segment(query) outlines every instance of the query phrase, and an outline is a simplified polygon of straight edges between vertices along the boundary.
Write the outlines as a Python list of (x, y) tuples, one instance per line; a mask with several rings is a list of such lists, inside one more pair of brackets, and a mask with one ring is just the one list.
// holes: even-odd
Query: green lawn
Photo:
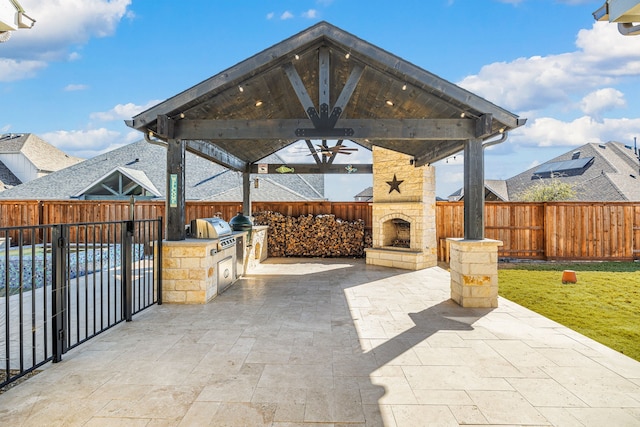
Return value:
[[(640, 263), (626, 262), (562, 263), (533, 263), (499, 264), (499, 294), (504, 297), (547, 317), (597, 341), (640, 361)], [(563, 284), (561, 280), (564, 269), (576, 271), (578, 283), (574, 284)]]

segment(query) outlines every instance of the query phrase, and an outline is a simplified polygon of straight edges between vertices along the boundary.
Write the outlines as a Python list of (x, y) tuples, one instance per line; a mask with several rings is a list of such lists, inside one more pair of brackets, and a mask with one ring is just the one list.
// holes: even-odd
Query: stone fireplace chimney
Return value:
[(373, 247), (366, 249), (366, 260), (368, 264), (415, 270), (431, 267), (437, 264), (437, 252), (435, 222), (435, 169), (431, 166), (415, 167), (412, 163), (412, 157), (404, 154), (374, 146), (373, 151), (373, 182), (372, 227)]

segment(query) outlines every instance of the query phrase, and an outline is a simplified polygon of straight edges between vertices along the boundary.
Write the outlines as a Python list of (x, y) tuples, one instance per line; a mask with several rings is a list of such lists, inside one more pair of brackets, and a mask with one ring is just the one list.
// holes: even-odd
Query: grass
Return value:
[[(640, 264), (631, 262), (594, 262), (590, 263), (533, 263), (499, 264), (499, 294), (504, 297), (547, 317), (634, 359), (640, 361)], [(561, 280), (563, 270), (575, 270), (578, 280), (577, 284), (563, 284)]]

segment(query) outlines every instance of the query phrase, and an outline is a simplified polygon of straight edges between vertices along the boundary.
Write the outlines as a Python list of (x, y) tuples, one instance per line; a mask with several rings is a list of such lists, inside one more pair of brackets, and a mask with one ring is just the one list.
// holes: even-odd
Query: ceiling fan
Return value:
[(312, 152), (308, 156), (320, 154), (324, 156), (329, 157), (339, 154), (344, 154), (349, 155), (358, 150), (357, 148), (346, 147), (342, 145), (342, 141), (338, 141), (338, 143), (334, 146), (328, 146), (326, 140), (322, 140), (322, 144), (316, 144), (317, 147), (309, 146), (309, 150)]

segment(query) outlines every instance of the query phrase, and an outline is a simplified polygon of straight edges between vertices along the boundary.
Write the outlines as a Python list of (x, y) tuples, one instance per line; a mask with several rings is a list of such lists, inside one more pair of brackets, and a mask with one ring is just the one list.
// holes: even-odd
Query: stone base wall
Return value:
[(162, 303), (191, 304), (203, 304), (214, 298), (217, 294), (217, 266), (211, 253), (216, 247), (216, 241), (207, 239), (188, 239), (180, 241), (163, 241), (162, 248), (162, 258), (163, 262), (162, 269)]
[[(163, 303), (186, 304), (204, 304), (216, 297), (218, 293), (217, 258), (211, 253), (217, 248), (217, 240), (205, 239), (188, 239), (180, 241), (163, 241), (162, 252), (162, 296)], [(243, 270), (245, 274), (267, 258), (267, 238), (268, 226), (256, 226), (252, 233), (251, 245), (245, 245), (244, 266)]]
[(254, 226), (252, 231), (251, 244), (245, 248), (245, 260), (244, 258), (245, 273), (249, 271), (267, 259), (268, 255), (268, 240), (267, 238), (268, 226)]
[(376, 265), (411, 270), (419, 270), (435, 266), (437, 263), (436, 255), (418, 251), (405, 250), (398, 248), (366, 248), (366, 263), (370, 265)]
[(450, 252), (451, 298), (462, 307), (478, 307), (489, 308), (498, 306), (498, 273), (497, 268), (498, 254), (498, 247), (503, 245), (501, 241), (488, 239), (480, 240), (466, 240), (459, 238), (449, 238)]

